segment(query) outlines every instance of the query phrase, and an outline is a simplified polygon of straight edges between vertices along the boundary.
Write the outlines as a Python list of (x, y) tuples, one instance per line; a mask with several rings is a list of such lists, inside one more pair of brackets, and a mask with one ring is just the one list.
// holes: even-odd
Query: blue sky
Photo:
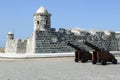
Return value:
[(48, 12), (52, 14), (51, 21), (51, 26), (54, 28), (67, 28), (78, 27), (84, 29), (91, 30), (89, 29), (105, 30), (120, 31), (120, 0), (0, 0), (0, 47), (6, 46), (5, 45), (7, 32), (11, 31), (15, 33), (15, 37), (16, 39), (20, 38), (24, 39), (30, 36), (33, 31), (33, 15), (40, 6), (44, 6), (48, 11)]

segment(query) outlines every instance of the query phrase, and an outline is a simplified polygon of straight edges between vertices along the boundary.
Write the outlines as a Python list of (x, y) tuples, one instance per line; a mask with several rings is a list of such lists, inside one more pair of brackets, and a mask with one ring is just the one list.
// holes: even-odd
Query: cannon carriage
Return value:
[(76, 50), (75, 53), (75, 62), (79, 62), (80, 61), (84, 63), (87, 62), (87, 61), (92, 59), (92, 54), (88, 51), (86, 51), (71, 43), (67, 43), (68, 46), (70, 46)]
[(84, 41), (84, 44), (93, 49), (94, 50), (92, 54), (92, 63), (95, 64), (98, 62), (99, 62), (103, 65), (106, 65), (107, 62), (112, 62), (113, 64), (117, 64), (117, 60), (114, 55), (113, 55), (108, 51), (103, 50), (105, 49), (100, 49), (100, 48), (86, 41)]

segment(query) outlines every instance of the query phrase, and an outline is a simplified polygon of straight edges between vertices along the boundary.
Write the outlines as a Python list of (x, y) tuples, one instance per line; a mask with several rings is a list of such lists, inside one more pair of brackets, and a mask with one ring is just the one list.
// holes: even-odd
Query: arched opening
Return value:
[(39, 25), (39, 21), (37, 21), (37, 25)]

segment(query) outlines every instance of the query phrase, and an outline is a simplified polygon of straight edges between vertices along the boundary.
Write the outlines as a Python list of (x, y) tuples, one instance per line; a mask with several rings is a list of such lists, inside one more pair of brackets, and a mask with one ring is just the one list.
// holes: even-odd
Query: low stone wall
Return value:
[(74, 52), (69, 52), (71, 53), (48, 53), (34, 54), (21, 54), (23, 53), (19, 54), (14, 53), (10, 54), (12, 53), (8, 53), (2, 54), (1, 52), (0, 57), (3, 58), (46, 58), (59, 57), (70, 57), (74, 56)]
[[(23, 59), (27, 58), (25, 59), (30, 58), (48, 58), (61, 57), (73, 57), (75, 55), (74, 52), (70, 52), (68, 53), (42, 53), (38, 54), (40, 53), (36, 54), (32, 54), (26, 53), (27, 54), (19, 53), (20, 54), (12, 53), (0, 53), (0, 58), (25, 58)], [(111, 54), (116, 55), (120, 55), (120, 51), (110, 51)]]

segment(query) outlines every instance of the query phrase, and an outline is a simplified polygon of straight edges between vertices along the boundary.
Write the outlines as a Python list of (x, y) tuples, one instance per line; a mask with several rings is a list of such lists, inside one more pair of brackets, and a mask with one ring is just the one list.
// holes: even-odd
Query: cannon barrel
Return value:
[(102, 51), (100, 48), (92, 44), (87, 41), (84, 41), (84, 44), (88, 46), (89, 47), (90, 47), (96, 51)]
[(76, 62), (80, 61), (84, 63), (87, 62), (87, 61), (92, 59), (92, 54), (90, 52), (80, 48), (77, 46), (69, 42), (68, 41), (67, 45), (75, 49), (76, 50), (75, 53), (75, 62)]
[(81, 50), (78, 46), (77, 46), (71, 43), (67, 43), (68, 46), (70, 46), (76, 50), (82, 51)]
[(117, 59), (115, 59), (114, 54), (113, 56), (110, 52), (109, 54), (109, 51), (105, 51), (105, 50), (98, 47), (97, 46), (90, 43), (86, 41), (83, 42), (83, 43), (88, 46), (95, 50), (94, 52), (93, 50), (92, 57), (92, 63), (95, 64), (98, 62), (101, 62), (102, 65), (106, 65), (106, 62), (112, 62), (113, 64), (117, 64)]

